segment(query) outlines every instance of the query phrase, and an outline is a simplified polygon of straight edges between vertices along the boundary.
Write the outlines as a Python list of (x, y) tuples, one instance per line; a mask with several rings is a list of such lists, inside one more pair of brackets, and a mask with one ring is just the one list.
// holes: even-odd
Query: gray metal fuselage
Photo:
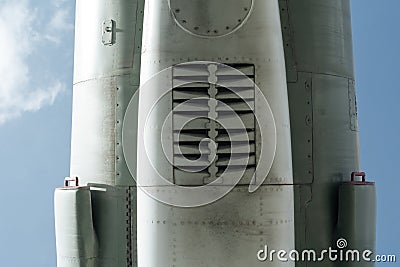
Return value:
[[(271, 249), (298, 250), (313, 249), (318, 252), (335, 246), (338, 238), (345, 238), (353, 249), (375, 249), (375, 189), (372, 183), (350, 181), (351, 173), (360, 171), (356, 95), (355, 91), (350, 8), (350, 0), (115, 0), (77, 0), (72, 141), (70, 177), (79, 177), (79, 186), (66, 186), (55, 190), (55, 205), (58, 266), (134, 266), (147, 267), (170, 266), (180, 267), (225, 266), (353, 266), (374, 266), (373, 262), (335, 262), (330, 260), (301, 262), (262, 262), (257, 259), (257, 252), (267, 244)], [(160, 192), (172, 199), (180, 186), (197, 187), (218, 179), (217, 175), (224, 166), (220, 143), (216, 152), (219, 156), (211, 169), (196, 173), (186, 173), (167, 162), (158, 136), (168, 114), (173, 111), (174, 104), (185, 98), (187, 92), (175, 87), (174, 70), (193, 71), (193, 62), (209, 62), (245, 69), (269, 104), (276, 124), (276, 150), (270, 171), (257, 191), (249, 193), (253, 173), (257, 178), (258, 170), (247, 167), (242, 178), (226, 196), (206, 206), (186, 208), (168, 205), (152, 198), (147, 191)], [(161, 79), (175, 89), (157, 109), (149, 131), (145, 131), (149, 110), (162, 92), (156, 85), (139, 91), (139, 86), (146, 87), (146, 82), (159, 72), (170, 67), (172, 72)], [(255, 163), (262, 157), (263, 145), (274, 136), (260, 134), (261, 130), (255, 123), (246, 133), (255, 137), (250, 140)], [(217, 129), (209, 120), (206, 124), (194, 125), (186, 129), (188, 139), (200, 133), (218, 143), (218, 136), (208, 136)], [(223, 101), (212, 82), (205, 82), (209, 86), (205, 96)], [(168, 183), (155, 181), (156, 170), (161, 170)], [(255, 114), (262, 97), (254, 93)], [(133, 140), (124, 148), (124, 134)], [(219, 74), (208, 69), (205, 77)], [(170, 124), (172, 141), (175, 124)], [(221, 187), (210, 187), (209, 194)], [(151, 148), (149, 159), (146, 145)], [(183, 156), (171, 152), (172, 157)]]

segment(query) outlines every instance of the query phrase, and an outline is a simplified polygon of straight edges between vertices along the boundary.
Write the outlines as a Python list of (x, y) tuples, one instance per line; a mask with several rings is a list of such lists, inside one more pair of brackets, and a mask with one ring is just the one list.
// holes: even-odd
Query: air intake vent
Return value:
[(256, 144), (255, 140), (256, 122), (254, 113), (255, 107), (255, 65), (245, 64), (226, 65), (203, 63), (177, 65), (173, 69), (173, 103), (174, 181), (176, 185), (191, 186), (198, 186), (213, 182), (226, 171), (230, 176), (244, 172), (243, 180), (249, 181), (254, 174), (256, 163)]

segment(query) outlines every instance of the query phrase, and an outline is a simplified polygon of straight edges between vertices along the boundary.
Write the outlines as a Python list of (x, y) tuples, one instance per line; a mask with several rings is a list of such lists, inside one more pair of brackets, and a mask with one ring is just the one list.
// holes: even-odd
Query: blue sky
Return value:
[[(399, 65), (400, 59), (400, 32), (398, 28), (398, 22), (400, 2), (396, 0), (375, 1), (371, 0), (352, 0), (353, 32), (359, 114), (361, 157), (362, 168), (366, 171), (369, 177), (377, 182), (378, 198), (377, 244), (378, 254), (395, 253), (400, 261), (400, 228), (397, 223), (400, 218), (400, 195), (399, 191), (400, 183), (397, 172), (400, 162), (400, 107), (399, 103), (400, 89), (397, 80), (400, 75), (400, 69)], [(380, 264), (379, 266), (398, 266), (395, 264)]]
[[(1, 183), (0, 204), (0, 250), (1, 266), (38, 266), (45, 267), (56, 266), (53, 213), (53, 189), (62, 184), (63, 178), (69, 174), (69, 158), (72, 96), (73, 40), (74, 0), (0, 0), (0, 68), (0, 178)], [(399, 0), (352, 0), (354, 45), (359, 113), (361, 156), (362, 167), (371, 179), (377, 181), (378, 195), (378, 254), (396, 254), (400, 259), (400, 227), (396, 224), (400, 218), (400, 178), (397, 169), (400, 165), (400, 126), (399, 122), (400, 110), (399, 100), (400, 54), (399, 50), (400, 34), (397, 21), (400, 4)], [(397, 264), (381, 264), (377, 266), (394, 266)]]

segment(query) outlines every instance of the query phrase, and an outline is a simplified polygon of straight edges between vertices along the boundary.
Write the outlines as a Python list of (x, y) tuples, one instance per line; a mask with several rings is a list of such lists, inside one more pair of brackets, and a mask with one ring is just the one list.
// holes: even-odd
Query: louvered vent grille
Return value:
[(255, 107), (255, 65), (245, 64), (223, 65), (203, 64), (199, 63), (174, 66), (173, 71), (173, 123), (174, 183), (179, 185), (190, 186), (204, 185), (214, 181), (224, 172), (244, 172), (244, 176), (250, 178), (254, 175), (256, 160), (256, 144), (255, 140), (256, 122), (254, 113)]

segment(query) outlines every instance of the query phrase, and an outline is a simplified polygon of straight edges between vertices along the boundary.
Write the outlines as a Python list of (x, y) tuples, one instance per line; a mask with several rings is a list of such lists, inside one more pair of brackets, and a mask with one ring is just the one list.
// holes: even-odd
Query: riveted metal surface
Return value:
[[(295, 217), (295, 245), (296, 249), (306, 248), (308, 245), (308, 236), (313, 230), (313, 228), (308, 227), (307, 222), (308, 224), (307, 213), (307, 204), (312, 201), (312, 184), (308, 185), (295, 185), (294, 188)], [(302, 263), (296, 263), (296, 267), (297, 266)]]
[[(289, 25), (290, 33), (283, 30), (284, 43), (292, 49), (292, 53), (285, 51), (289, 95), (293, 152), (294, 181), (297, 185), (295, 192), (296, 249), (300, 251), (307, 249), (323, 250), (335, 245), (335, 232), (338, 213), (338, 191), (340, 182), (348, 180), (351, 173), (360, 169), (359, 164), (359, 156), (355, 93), (353, 81), (354, 77), (350, 9), (350, 0), (305, 0), (301, 1), (291, 0), (280, 0), (280, 7), (285, 16), (281, 16), (282, 25)], [(297, 262), (296, 267), (320, 267), (322, 262)], [(304, 87), (304, 76), (311, 81), (312, 88), (311, 95), (305, 94)], [(307, 125), (301, 117), (308, 113), (312, 115)], [(324, 261), (323, 266), (336, 266), (334, 262)], [(306, 137), (311, 137), (311, 145), (305, 145)], [(311, 110), (304, 104), (311, 98)], [(293, 71), (297, 72), (297, 78), (293, 75)], [(311, 167), (312, 176), (308, 173)]]
[(315, 183), (329, 183), (333, 184), (348, 180), (349, 175), (355, 170), (359, 170), (359, 157), (358, 134), (350, 129), (350, 121), (349, 110), (348, 79), (334, 76), (314, 74), (313, 77), (313, 110), (314, 124), (313, 128), (314, 166)]
[(287, 81), (288, 83), (292, 83), (297, 81), (297, 70), (296, 63), (295, 50), (294, 45), (295, 47), (293, 28), (291, 24), (291, 20), (290, 16), (288, 0), (279, 0), (280, 12), (281, 23), (283, 39), (284, 43), (283, 42), (285, 53), (285, 57)]
[(289, 104), (290, 110), (292, 133), (291, 137), (292, 139), (292, 153), (297, 156), (293, 158), (293, 178), (295, 184), (308, 184), (312, 183), (314, 170), (313, 167), (313, 102), (312, 93), (313, 89), (312, 76), (310, 73), (298, 73), (298, 81), (294, 83), (288, 83)]
[[(71, 169), (71, 175), (79, 176), (84, 184), (90, 182), (103, 183), (111, 185), (132, 186), (135, 182), (126, 165), (122, 149), (122, 125), (125, 113), (129, 102), (139, 86), (140, 58), (143, 15), (144, 1), (97, 1), (77, 1), (75, 55), (73, 120)], [(105, 46), (101, 43), (103, 22), (112, 20), (115, 27), (115, 44), (111, 46)]]
[(136, 235), (137, 227), (137, 203), (136, 199), (137, 199), (136, 193), (137, 187), (128, 187), (126, 190), (126, 236), (126, 267), (132, 267), (137, 266), (137, 248), (136, 244), (137, 240), (137, 233)]
[[(338, 76), (350, 77), (354, 77), (351, 23), (350, 4), (350, 0), (327, 0), (323, 1), (317, 0), (305, 0), (301, 1), (293, 0), (287, 0), (287, 6), (281, 6), (281, 9), (286, 7), (289, 13), (290, 24), (292, 31), (292, 40), (286, 39), (285, 42), (290, 42), (294, 50), (293, 58), (288, 62), (295, 60), (297, 71), (330, 74)], [(285, 2), (280, 2), (281, 5)]]
[(127, 228), (126, 221), (129, 210), (127, 207), (128, 203), (126, 199), (126, 189), (103, 185), (101, 184), (89, 184), (89, 186), (101, 189), (103, 190), (91, 190), (92, 205), (93, 223), (96, 234), (96, 238), (98, 243), (98, 249), (97, 266), (101, 267), (116, 266), (127, 266), (127, 245), (129, 244), (127, 238)]
[[(167, 1), (146, 0), (142, 57), (141, 84), (150, 83), (149, 90), (140, 91), (139, 124), (138, 163), (138, 179), (142, 189), (156, 197), (167, 199), (185, 197), (177, 186), (172, 185), (158, 178), (160, 173), (166, 180), (173, 182), (173, 169), (167, 160), (160, 142), (160, 132), (173, 106), (172, 94), (163, 94), (166, 100), (156, 102), (163, 86), (170, 85), (172, 90), (172, 71), (168, 71), (157, 82), (150, 78), (161, 71), (178, 64), (193, 61), (211, 61), (232, 65), (254, 65), (256, 85), (261, 89), (255, 94), (255, 110), (261, 110), (260, 99), (264, 96), (268, 101), (276, 122), (277, 132), (277, 141), (275, 158), (270, 172), (263, 185), (253, 194), (249, 193), (248, 184), (237, 186), (233, 191), (214, 203), (196, 208), (175, 208), (161, 203), (138, 189), (138, 265), (147, 267), (170, 266), (182, 267), (191, 266), (265, 266), (265, 263), (257, 260), (257, 251), (267, 244), (273, 247), (293, 249), (294, 245), (293, 206), (293, 190), (289, 116), (283, 46), (279, 16), (278, 1), (254, 1), (253, 9), (246, 23), (232, 33), (214, 38), (205, 38), (184, 30), (176, 25), (176, 21), (172, 18)], [(272, 140), (273, 135), (261, 136), (260, 131), (256, 131), (255, 153), (260, 153), (257, 147), (261, 147)], [(205, 197), (210, 196), (225, 185), (220, 185), (213, 188), (205, 187)], [(267, 266), (295, 266), (292, 262), (273, 262)], [(213, 5), (222, 4), (215, 10), (227, 9), (226, 1), (213, 1)], [(149, 108), (156, 114), (150, 120), (146, 120)], [(205, 18), (213, 13), (207, 11), (205, 15), (195, 10)], [(146, 157), (146, 153), (153, 155), (152, 161)], [(190, 126), (201, 127), (202, 121)], [(214, 89), (206, 91), (214, 96)], [(165, 150), (170, 153), (174, 149), (169, 147)], [(143, 129), (149, 128), (144, 137)], [(173, 139), (172, 133), (166, 140)], [(152, 109), (154, 102), (159, 105)], [(186, 95), (178, 94), (182, 99)], [(211, 111), (211, 118), (216, 114)], [(169, 122), (164, 125), (173, 125)]]
[[(105, 190), (96, 190), (92, 192), (92, 204), (94, 225), (98, 244), (98, 255), (95, 266), (137, 266), (136, 257), (136, 191), (134, 178), (128, 170), (122, 147), (122, 124), (129, 101), (139, 87), (140, 58), (144, 0), (129, 1), (119, 0), (78, 0), (76, 6), (74, 85), (73, 116), (71, 151), (71, 177), (77, 176), (82, 185), (93, 184)], [(134, 123), (132, 131), (137, 132), (137, 127)], [(130, 193), (127, 197), (127, 189)]]
[[(139, 266), (174, 266), (179, 267), (194, 266), (198, 267), (223, 266), (241, 267), (246, 266), (295, 266), (290, 262), (262, 262), (257, 259), (257, 252), (267, 245), (271, 248), (277, 248), (291, 251), (294, 232), (293, 211), (293, 186), (264, 186), (254, 193), (249, 193), (246, 186), (237, 187), (228, 195), (218, 202), (199, 208), (180, 208), (164, 205), (150, 197), (144, 191), (138, 190), (138, 211), (140, 215), (138, 227), (138, 237), (140, 241), (139, 258)], [(160, 194), (172, 195), (176, 194), (175, 188), (154, 188), (154, 191), (159, 190)]]
[(253, 0), (194, 0), (190, 1), (182, 0), (169, 0), (171, 11), (176, 23), (183, 29), (192, 34), (204, 37), (220, 37), (232, 33), (241, 27), (247, 20), (253, 8)]
[[(256, 2), (254, 9), (246, 24), (233, 34), (219, 38), (207, 39), (197, 37), (177, 29), (169, 13), (169, 8), (165, 2), (147, 1), (145, 28), (143, 39), (143, 47), (141, 77), (143, 83), (155, 74), (164, 69), (182, 62), (189, 62), (194, 60), (213, 61), (229, 64), (253, 64), (255, 68), (256, 84), (260, 89), (269, 102), (277, 125), (277, 149), (273, 166), (265, 184), (292, 184), (292, 166), (290, 156), (291, 152), (290, 137), (290, 125), (288, 113), (287, 92), (285, 79), (284, 57), (281, 32), (276, 29), (280, 29), (278, 4), (274, 1), (265, 3), (260, 1)], [(172, 103), (165, 101), (159, 105), (160, 121), (164, 122), (162, 117), (170, 112)], [(165, 173), (164, 178), (172, 181), (172, 171), (167, 164), (157, 168), (159, 172)], [(159, 143), (151, 146), (155, 153), (164, 154)], [(261, 147), (262, 137), (256, 136), (257, 143), (256, 147)], [(142, 169), (153, 167), (142, 161)], [(140, 103), (154, 103), (152, 99), (144, 100)], [(139, 154), (145, 153), (139, 146)], [(146, 175), (146, 179), (152, 179), (150, 175)], [(163, 84), (171, 83), (166, 79)], [(283, 89), (270, 90), (270, 88), (281, 88)], [(270, 75), (273, 71), (277, 75)], [(160, 139), (154, 136), (154, 140)], [(267, 138), (263, 136), (265, 143)], [(155, 21), (161, 24), (154, 24)], [(227, 47), (227, 43), (232, 44)]]
[[(103, 0), (99, 1), (93, 0), (78, 0), (76, 4), (76, 18), (75, 43), (74, 66), (74, 84), (84, 81), (106, 76), (107, 77), (130, 73), (132, 72), (135, 49), (133, 45), (135, 41), (135, 33), (136, 13), (138, 2), (144, 1)], [(115, 44), (111, 46), (104, 46), (102, 42), (103, 30), (103, 23), (106, 19), (115, 21)]]
[[(130, 162), (130, 169), (128, 168), (126, 160), (126, 154), (127, 150), (123, 146), (123, 129), (129, 127), (130, 135), (133, 140), (130, 142), (131, 146), (128, 153), (132, 151), (136, 151), (137, 119), (138, 98), (133, 98), (137, 94), (138, 86), (133, 85), (131, 84), (132, 76), (119, 76), (116, 92), (115, 113), (116, 113), (115, 122), (116, 135), (115, 142), (115, 173), (114, 173), (117, 186), (134, 186), (136, 183), (135, 179), (136, 171), (136, 161)], [(130, 101), (134, 101), (133, 108), (130, 112), (134, 112), (133, 116), (129, 116), (134, 121), (130, 121), (128, 126), (122, 124), (127, 123), (125, 120), (125, 115), (127, 111)], [(130, 155), (129, 153), (131, 159), (136, 159), (136, 155)]]
[[(127, 168), (122, 149), (122, 123), (130, 99), (139, 86), (141, 38), (144, 1), (77, 0), (74, 88), (74, 106), (71, 163), (71, 176), (78, 176), (83, 185), (90, 183), (104, 189), (91, 192), (91, 209), (85, 200), (75, 206), (93, 216), (93, 228), (98, 236), (95, 243), (86, 217), (82, 221), (88, 235), (80, 252), (90, 261), (70, 260), (65, 266), (136, 266), (136, 224), (138, 218), (140, 234), (138, 244), (142, 246), (139, 256), (142, 266), (263, 266), (250, 251), (256, 252), (266, 244), (275, 248), (293, 249), (296, 233), (296, 248), (321, 250), (335, 245), (339, 206), (339, 185), (348, 179), (350, 173), (359, 170), (357, 110), (354, 81), (349, 0), (289, 0), (263, 1), (239, 0), (147, 1), (142, 76), (145, 80), (162, 69), (184, 62), (203, 60), (232, 64), (250, 64), (255, 66), (256, 82), (270, 102), (277, 124), (278, 141), (275, 161), (264, 185), (254, 194), (249, 194), (246, 187), (240, 186), (217, 203), (197, 209), (180, 209), (161, 204), (142, 192), (138, 193), (141, 218), (136, 217), (136, 189), (134, 180)], [(155, 187), (146, 188), (171, 197), (176, 193), (176, 187)], [(302, 267), (337, 266), (334, 262), (300, 263), (295, 266)], [(255, 139), (256, 163), (264, 137), (256, 130)], [(373, 214), (345, 212), (349, 217), (353, 215), (373, 221)], [(290, 130), (285, 82), (288, 86), (291, 126)], [(155, 185), (149, 172), (143, 171), (143, 176), (151, 185)], [(344, 223), (341, 231), (357, 231)], [(276, 263), (268, 266), (294, 266), (289, 263)], [(112, 22), (112, 32), (108, 31), (104, 21)], [(349, 189), (350, 200), (365, 193), (355, 194)], [(134, 119), (131, 130), (136, 131), (138, 122)], [(293, 153), (294, 182), (292, 178), (291, 158)], [(166, 168), (172, 182), (173, 170)], [(59, 259), (63, 258), (64, 246), (58, 254)], [(171, 96), (165, 107), (172, 108)], [(138, 113), (138, 102), (135, 102), (134, 112)], [(294, 198), (292, 182), (296, 184)], [(145, 152), (139, 148), (139, 156)], [(375, 240), (371, 234), (369, 242)], [(75, 241), (72, 237), (66, 243)], [(262, 35), (256, 29), (262, 29)]]
[(71, 142), (71, 155), (70, 176), (78, 176), (82, 185), (85, 185), (90, 182), (97, 182), (111, 185), (115, 185), (115, 121), (116, 115), (113, 107), (116, 100), (117, 83), (116, 78), (103, 78), (80, 83), (74, 86), (73, 101), (72, 135)]

